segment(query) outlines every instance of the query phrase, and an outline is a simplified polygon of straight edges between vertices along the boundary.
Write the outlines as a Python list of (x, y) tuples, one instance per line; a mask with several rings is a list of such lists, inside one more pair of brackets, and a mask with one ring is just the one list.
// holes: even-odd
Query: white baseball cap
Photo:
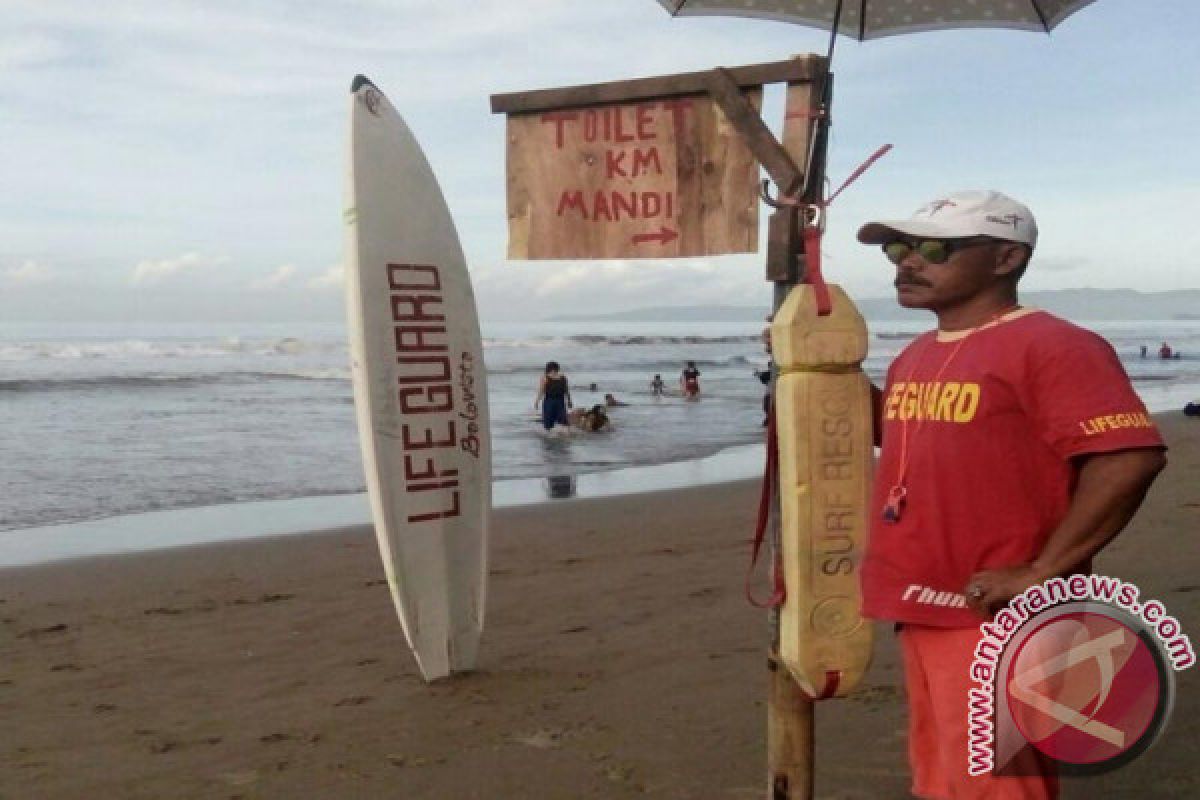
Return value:
[(903, 220), (882, 220), (867, 223), (858, 230), (857, 238), (863, 244), (884, 244), (899, 234), (914, 237), (946, 239), (985, 236), (1028, 245), (1031, 249), (1035, 247), (1038, 233), (1036, 223), (1032, 213), (1026, 206), (999, 192), (987, 190), (969, 190), (946, 195), (919, 208), (910, 218)]

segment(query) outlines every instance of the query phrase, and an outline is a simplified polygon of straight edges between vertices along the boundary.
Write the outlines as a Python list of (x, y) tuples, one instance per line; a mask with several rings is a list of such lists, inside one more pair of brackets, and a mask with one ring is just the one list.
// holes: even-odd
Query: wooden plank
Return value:
[(740, 90), (728, 70), (717, 68), (709, 73), (707, 90), (720, 106), (764, 169), (784, 194), (790, 194), (802, 185), (804, 176), (784, 149)]
[(812, 82), (789, 84), (786, 95), (784, 124), (782, 138), (782, 147), (801, 170), (809, 169), (810, 154), (818, 116), (821, 112), (819, 89)]
[[(492, 95), (490, 99), (492, 113), (527, 113), (575, 107), (642, 101), (677, 95), (702, 93), (708, 87), (709, 71), (673, 75), (577, 86)], [(825, 57), (806, 55), (783, 61), (731, 68), (727, 70), (738, 87), (753, 87), (776, 82), (807, 82), (825, 72)]]
[(766, 261), (766, 279), (773, 282), (794, 283), (798, 280), (797, 254), (803, 251), (803, 244), (798, 226), (797, 208), (790, 206), (783, 206), (772, 213), (769, 218)]
[[(723, 113), (708, 96), (697, 94), (647, 102), (621, 103), (509, 115), (507, 127), (509, 259), (652, 258), (710, 255), (756, 251), (758, 223), (757, 162)], [(748, 102), (754, 110), (761, 106), (761, 91), (751, 91)]]

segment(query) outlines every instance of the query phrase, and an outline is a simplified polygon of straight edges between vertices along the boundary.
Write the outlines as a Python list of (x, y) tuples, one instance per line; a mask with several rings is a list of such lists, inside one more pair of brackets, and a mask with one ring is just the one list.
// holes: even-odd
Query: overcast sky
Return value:
[[(573, 310), (712, 303), (767, 304), (761, 255), (670, 261), (614, 262), (506, 262), (503, 119), (489, 113), (489, 94), (765, 62), (825, 49), (825, 34), (795, 25), (728, 18), (671, 19), (654, 0), (364, 0), (359, 2), (106, 0), (3, 0), (0, 17), (0, 319), (340, 319), (341, 216), (349, 83), (361, 71), (388, 94), (426, 149), (456, 220), (486, 319), (529, 319)], [(826, 246), (826, 274), (858, 296), (886, 296), (892, 274), (878, 252), (853, 243), (855, 228), (869, 217), (902, 215), (939, 193), (960, 188), (998, 188), (1027, 202), (1038, 216), (1043, 238), (1024, 288), (1133, 287), (1149, 291), (1200, 287), (1195, 264), (1200, 248), (1200, 157), (1197, 153), (1200, 5), (1193, 0), (1098, 0), (1047, 36), (1007, 31), (954, 31), (839, 44), (830, 175), (835, 184), (885, 141), (896, 147), (832, 208)], [(766, 106), (774, 128), (781, 113), (777, 99)]]

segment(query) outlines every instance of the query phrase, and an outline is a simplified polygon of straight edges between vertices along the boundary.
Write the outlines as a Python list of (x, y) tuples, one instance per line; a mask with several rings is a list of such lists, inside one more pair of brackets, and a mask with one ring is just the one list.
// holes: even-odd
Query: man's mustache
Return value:
[(904, 286), (918, 286), (927, 288), (931, 285), (929, 283), (914, 277), (898, 277), (894, 282), (895, 288), (900, 288)]

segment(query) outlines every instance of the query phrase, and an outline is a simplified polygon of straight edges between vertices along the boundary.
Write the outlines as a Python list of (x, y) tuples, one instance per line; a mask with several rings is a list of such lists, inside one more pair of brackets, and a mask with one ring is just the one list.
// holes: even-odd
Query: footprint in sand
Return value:
[(17, 638), (37, 638), (44, 635), (54, 634), (66, 632), (68, 628), (67, 624), (60, 623), (58, 624), (42, 628), (37, 628), (29, 629), (21, 633), (17, 634)]
[(565, 731), (560, 730), (543, 728), (525, 736), (514, 736), (512, 741), (537, 749), (557, 749), (561, 744)]
[(882, 685), (863, 687), (851, 693), (846, 699), (866, 705), (871, 710), (875, 710), (886, 704), (899, 702), (901, 690), (897, 686)]
[(601, 774), (610, 781), (616, 783), (629, 783), (633, 781), (635, 771), (633, 767), (626, 765), (615, 764), (605, 766), (600, 770)]
[(144, 615), (152, 616), (156, 615), (173, 616), (195, 613), (208, 613), (216, 610), (217, 605), (211, 601), (207, 601), (199, 605), (187, 607), (157, 607), (145, 610)]
[(363, 705), (371, 701), (373, 699), (368, 696), (355, 696), (353, 697), (345, 698), (335, 703), (335, 707), (356, 706)]
[(256, 782), (259, 777), (258, 772), (254, 770), (244, 770), (244, 771), (224, 773), (219, 776), (226, 784), (239, 787), (247, 786)]
[(256, 598), (238, 598), (232, 601), (231, 605), (254, 605), (274, 603), (292, 599), (295, 594), (289, 594), (277, 593), (275, 594), (263, 594)]

